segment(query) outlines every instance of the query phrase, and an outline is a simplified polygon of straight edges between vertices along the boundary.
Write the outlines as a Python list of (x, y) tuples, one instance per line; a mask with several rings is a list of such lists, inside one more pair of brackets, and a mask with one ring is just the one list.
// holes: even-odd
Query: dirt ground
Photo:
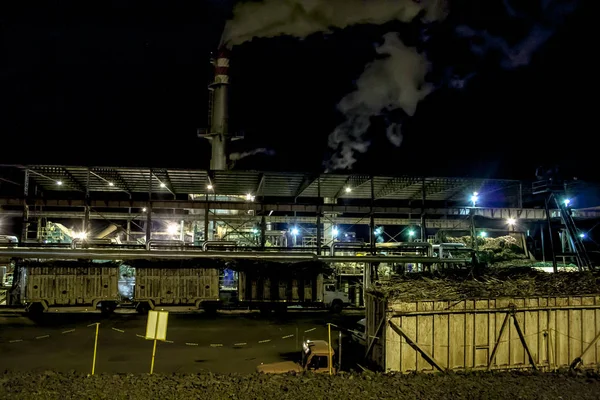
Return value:
[(180, 399), (347, 399), (429, 399), (489, 399), (598, 399), (600, 395), (600, 382), (597, 374), (582, 374), (576, 377), (565, 374), (533, 374), (513, 373), (497, 374), (388, 376), (377, 374), (344, 374), (332, 377), (325, 375), (272, 376), (255, 374), (247, 375), (225, 375), (209, 374), (187, 375), (96, 375), (91, 377), (74, 373), (58, 373), (48, 371), (37, 374), (10, 373), (0, 374), (0, 398), (7, 399)]
[[(170, 314), (167, 335), (168, 343), (158, 342), (155, 363), (155, 373), (253, 373), (258, 364), (299, 359), (302, 339), (328, 339), (326, 324), (330, 322), (344, 327), (361, 318), (360, 314), (333, 315), (327, 312), (289, 312), (284, 318), (262, 317), (257, 313), (223, 314), (213, 317), (200, 313)], [(50, 370), (61, 372), (75, 371), (79, 373), (91, 373), (96, 321), (100, 323), (96, 367), (96, 373), (149, 373), (153, 342), (144, 339), (147, 317), (134, 313), (113, 315), (109, 318), (103, 318), (98, 314), (46, 314), (37, 322), (17, 314), (0, 313), (0, 370), (35, 372)], [(344, 361), (350, 359), (349, 351), (345, 351)], [(332, 330), (333, 339), (339, 332)]]

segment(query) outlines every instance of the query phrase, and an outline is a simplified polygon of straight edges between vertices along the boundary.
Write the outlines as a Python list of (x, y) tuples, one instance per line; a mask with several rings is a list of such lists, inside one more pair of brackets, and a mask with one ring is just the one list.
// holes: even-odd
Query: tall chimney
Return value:
[(229, 75), (229, 57), (230, 51), (224, 46), (219, 49), (217, 59), (213, 62), (215, 69), (215, 75), (213, 83), (209, 87), (211, 94), (209, 115), (210, 121), (209, 133), (200, 136), (211, 140), (212, 152), (210, 167), (211, 170), (224, 170), (228, 168), (227, 159), (227, 144), (231, 140), (228, 128), (228, 107)]

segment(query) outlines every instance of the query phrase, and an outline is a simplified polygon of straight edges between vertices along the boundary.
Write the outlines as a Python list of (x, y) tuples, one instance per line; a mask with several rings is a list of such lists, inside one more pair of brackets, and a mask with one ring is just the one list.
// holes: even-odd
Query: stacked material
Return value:
[(474, 275), (471, 271), (463, 270), (446, 271), (434, 274), (428, 273), (414, 273), (397, 277), (389, 281), (382, 282), (372, 290), (373, 293), (397, 300), (408, 301), (432, 299), (443, 300), (460, 300), (470, 298), (525, 297), (539, 296), (577, 295), (600, 294), (600, 274), (589, 272), (570, 272), (548, 273), (526, 267), (515, 267), (513, 268), (497, 268), (487, 269), (480, 274)]

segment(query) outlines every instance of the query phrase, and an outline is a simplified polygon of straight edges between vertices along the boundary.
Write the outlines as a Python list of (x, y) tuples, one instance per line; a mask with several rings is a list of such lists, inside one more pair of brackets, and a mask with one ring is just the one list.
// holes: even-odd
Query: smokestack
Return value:
[(205, 134), (198, 135), (211, 141), (212, 153), (210, 167), (211, 170), (223, 170), (227, 169), (227, 145), (230, 139), (228, 127), (228, 102), (229, 80), (229, 62), (230, 51), (223, 45), (218, 51), (217, 59), (213, 61), (215, 69), (215, 75), (213, 83), (209, 87), (211, 95), (209, 102), (209, 132)]

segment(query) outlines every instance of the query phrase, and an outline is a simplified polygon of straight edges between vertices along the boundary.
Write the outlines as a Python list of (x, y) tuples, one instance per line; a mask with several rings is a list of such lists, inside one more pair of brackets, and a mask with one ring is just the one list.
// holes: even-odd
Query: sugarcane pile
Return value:
[(403, 301), (426, 300), (461, 300), (471, 298), (524, 297), (568, 295), (581, 295), (600, 294), (600, 273), (594, 272), (568, 272), (548, 273), (527, 267), (517, 267), (513, 268), (491, 268), (477, 274), (466, 270), (452, 270), (439, 273), (414, 273), (396, 277), (388, 281), (380, 282), (372, 289), (373, 293), (389, 298)]
[[(519, 241), (513, 236), (507, 235), (493, 238), (491, 237), (477, 237), (476, 241), (479, 259), (483, 262), (493, 264), (498, 262), (514, 260), (525, 259), (525, 253)], [(470, 248), (474, 248), (474, 244), (470, 236), (452, 237), (449, 236), (445, 238), (448, 243), (461, 243)]]

